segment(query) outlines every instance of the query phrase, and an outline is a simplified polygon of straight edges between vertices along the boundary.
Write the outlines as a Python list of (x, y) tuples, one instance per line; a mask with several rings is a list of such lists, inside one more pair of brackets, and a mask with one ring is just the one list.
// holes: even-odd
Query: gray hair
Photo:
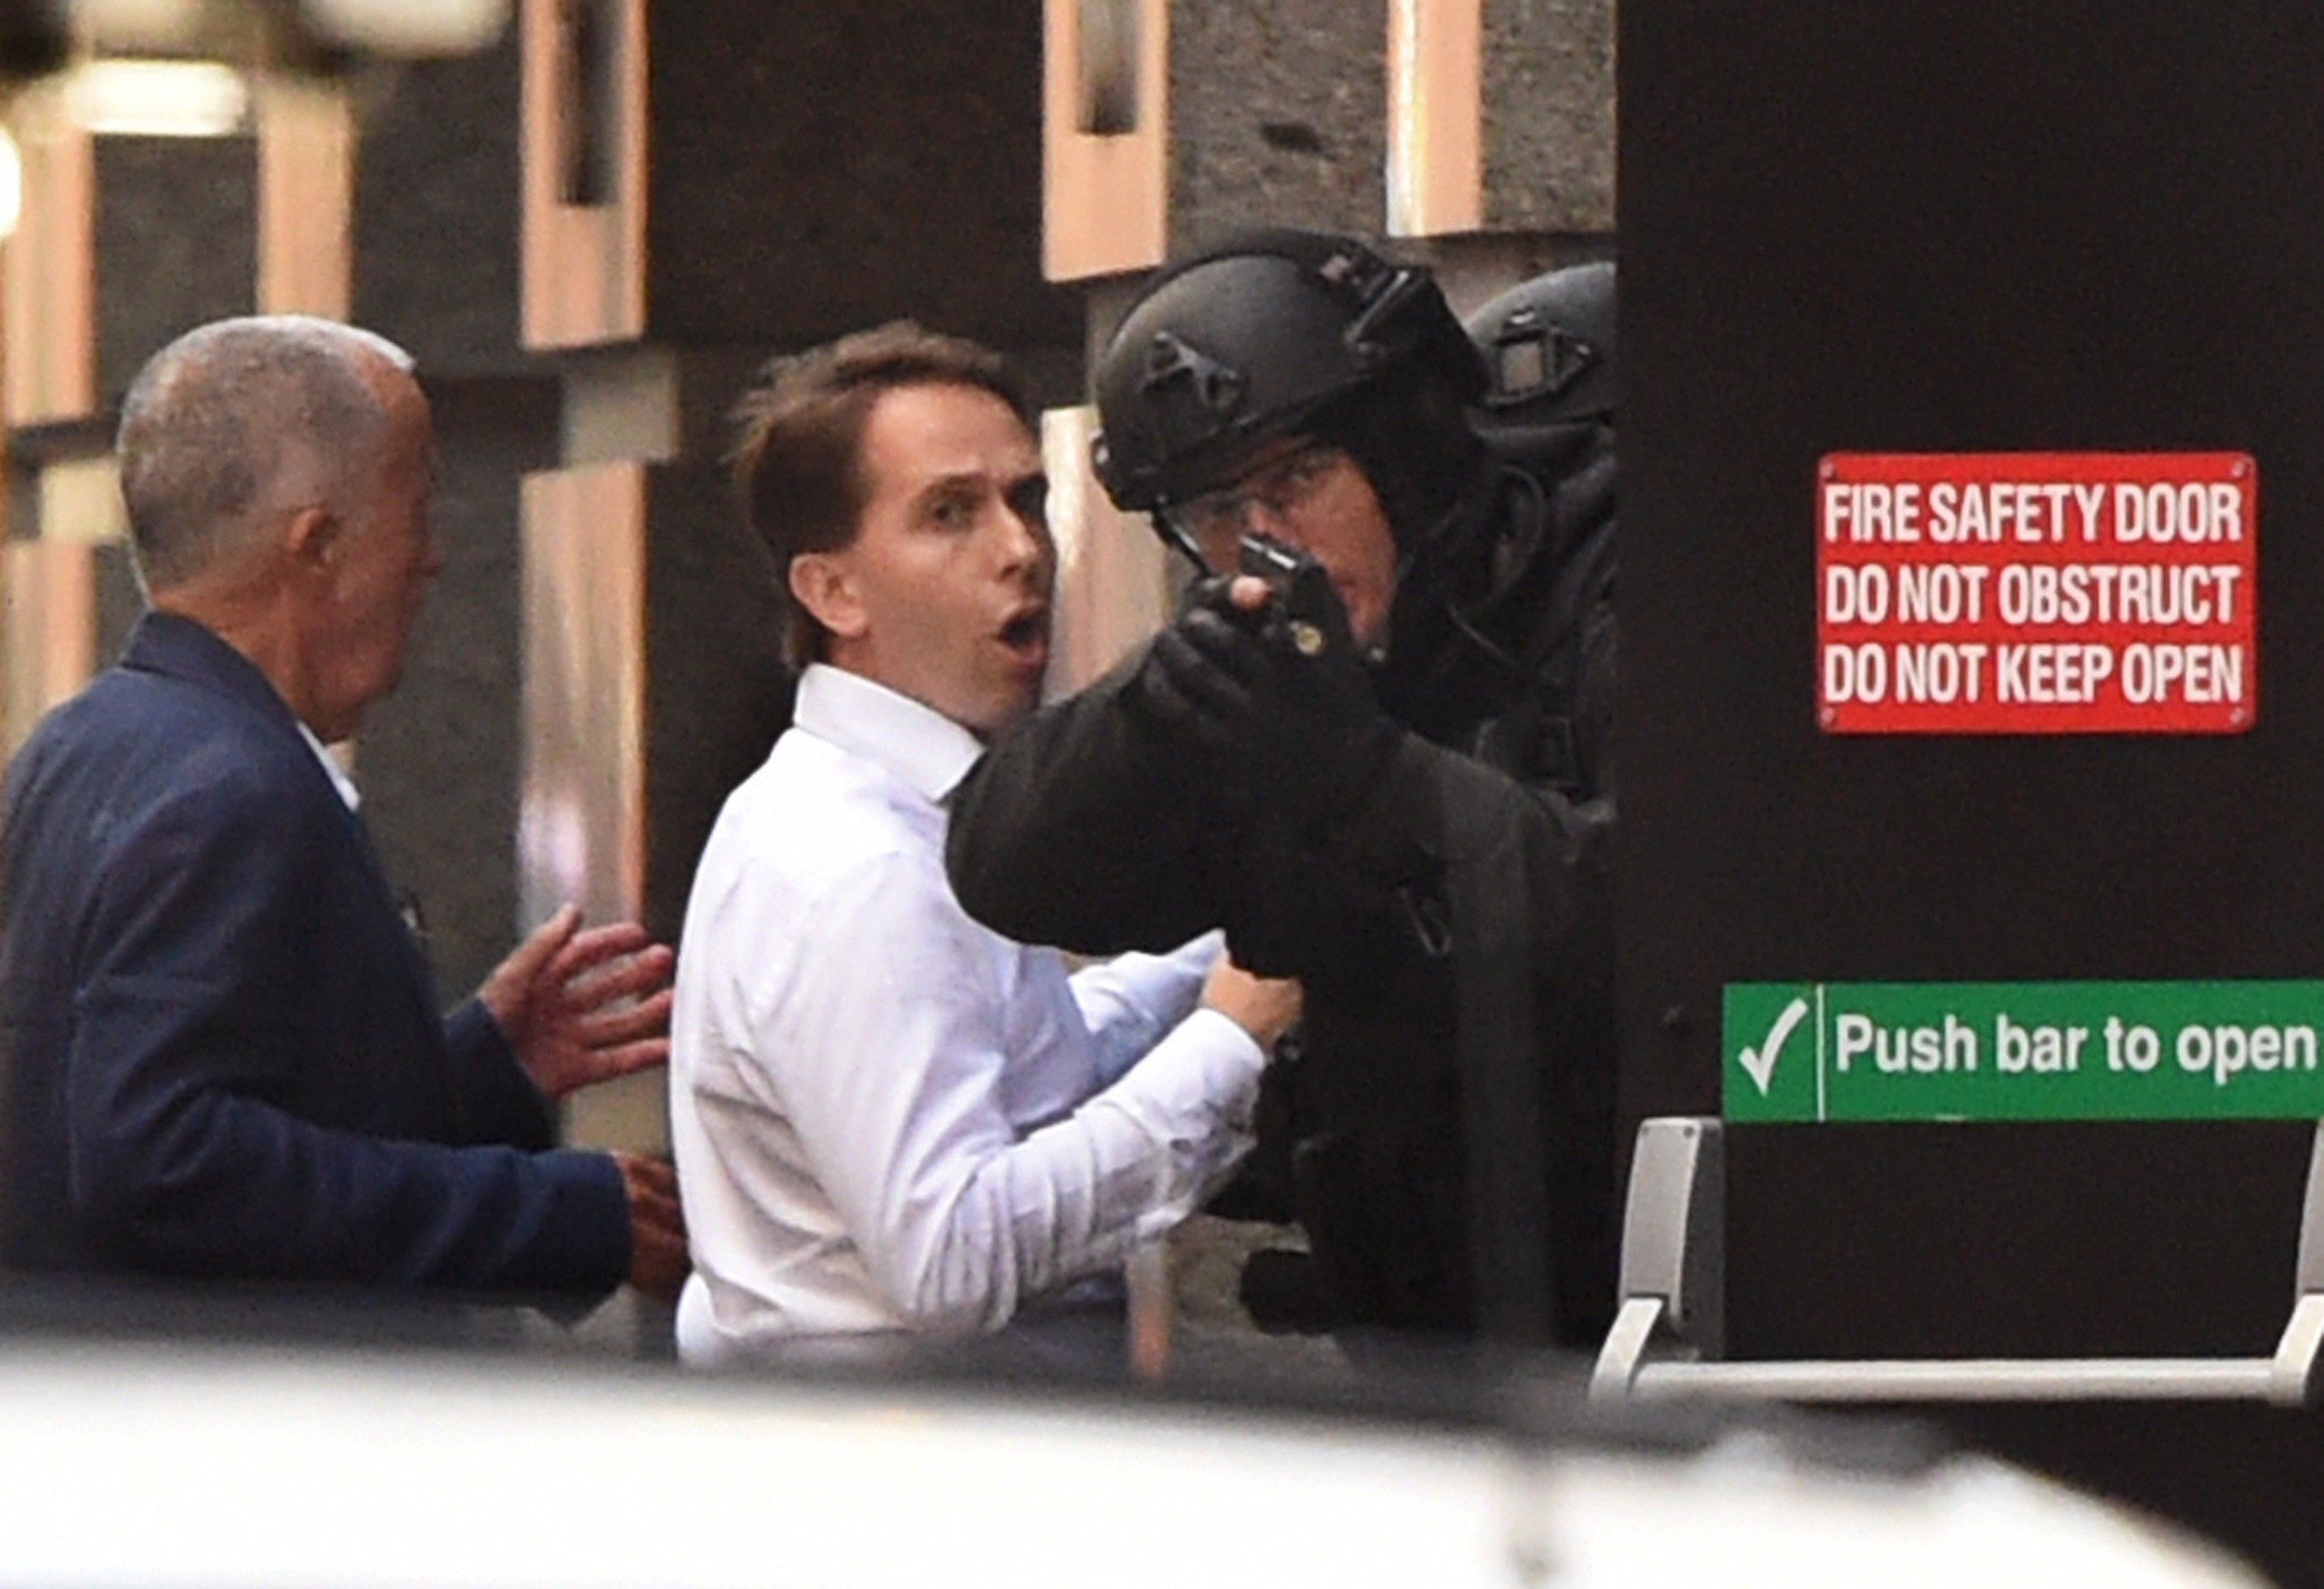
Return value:
[(365, 361), (376, 358), (408, 375), (415, 365), (410, 354), (374, 332), (309, 316), (257, 316), (218, 321), (184, 334), (150, 359), (126, 393), (116, 441), (121, 483), (139, 574), (148, 590), (164, 589), (226, 563), (247, 549), (250, 534), (278, 513), (313, 503), (340, 504), (370, 459), (388, 416), (365, 375)]

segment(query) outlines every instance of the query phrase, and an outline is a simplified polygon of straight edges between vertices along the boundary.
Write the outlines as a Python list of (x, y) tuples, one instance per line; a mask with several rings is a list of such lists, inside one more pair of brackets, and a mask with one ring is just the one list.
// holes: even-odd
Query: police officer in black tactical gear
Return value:
[(1221, 924), (1242, 964), (1306, 984), (1306, 1028), (1262, 1102), (1259, 1182), (1307, 1228), (1313, 1257), (1261, 1254), (1243, 1289), (1262, 1321), (1454, 1331), (1521, 1343), (1595, 1344), (1612, 1312), (1615, 1249), (1611, 937), (1605, 875), (1612, 815), (1614, 279), (1610, 264), (1553, 272), (1497, 299), (1463, 328), (1425, 271), (1393, 264), (1347, 238), (1272, 231), (1171, 264), (1148, 283), (1099, 360), (1097, 473), (1120, 507), (1141, 511), (1202, 570), (1163, 633), (1088, 691), (1042, 711), (994, 747), (955, 797), (947, 865), (965, 907), (1009, 936), (1093, 953), (1163, 947)]

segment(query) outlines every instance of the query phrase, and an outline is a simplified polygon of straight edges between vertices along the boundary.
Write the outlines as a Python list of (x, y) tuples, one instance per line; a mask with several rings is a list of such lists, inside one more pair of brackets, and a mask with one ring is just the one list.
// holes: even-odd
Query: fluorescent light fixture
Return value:
[(23, 168), (20, 149), (12, 135), (4, 127), (0, 127), (0, 239), (13, 235), (20, 218), (23, 189)]
[(470, 53), (491, 46), (507, 29), (510, 11), (509, 0), (304, 0), (303, 9), (313, 32), (336, 43), (361, 51), (393, 57), (425, 57)]
[(249, 90), (241, 73), (230, 66), (211, 61), (109, 60), (87, 62), (68, 73), (60, 91), (66, 113), (93, 134), (163, 137), (211, 137), (230, 135), (244, 126), (249, 107)]

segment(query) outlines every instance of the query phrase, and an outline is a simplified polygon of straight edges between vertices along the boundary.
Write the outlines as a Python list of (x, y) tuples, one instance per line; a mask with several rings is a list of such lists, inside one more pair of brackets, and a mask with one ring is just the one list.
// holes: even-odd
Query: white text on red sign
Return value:
[(1817, 486), (1818, 712), (1830, 733), (2226, 733), (2250, 727), (2255, 708), (2256, 470), (2242, 454), (1834, 455), (1822, 461)]

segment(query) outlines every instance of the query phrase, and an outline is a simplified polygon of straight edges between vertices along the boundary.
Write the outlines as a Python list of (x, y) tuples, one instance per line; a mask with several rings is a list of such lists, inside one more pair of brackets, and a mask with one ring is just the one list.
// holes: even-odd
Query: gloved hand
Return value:
[(1234, 607), (1229, 593), (1233, 576), (1208, 576), (1189, 585), (1171, 622), (1156, 635), (1139, 671), (1132, 700), (1138, 710), (1181, 752), (1203, 758), (1215, 776), (1228, 775), (1257, 717), (1256, 693), (1263, 687), (1270, 663), (1259, 646), (1249, 643), (1256, 629), (1249, 617)]
[(1175, 619), (1154, 642), (1141, 682), (1141, 706), (1189, 751), (1209, 758), (1218, 775), (1256, 807), (1301, 830), (1332, 823), (1360, 806), (1384, 775), (1404, 731), (1380, 712), (1340, 600), (1317, 568), (1287, 589), (1271, 589), (1257, 608), (1247, 605), (1258, 581), (1214, 576), (1192, 586)]

